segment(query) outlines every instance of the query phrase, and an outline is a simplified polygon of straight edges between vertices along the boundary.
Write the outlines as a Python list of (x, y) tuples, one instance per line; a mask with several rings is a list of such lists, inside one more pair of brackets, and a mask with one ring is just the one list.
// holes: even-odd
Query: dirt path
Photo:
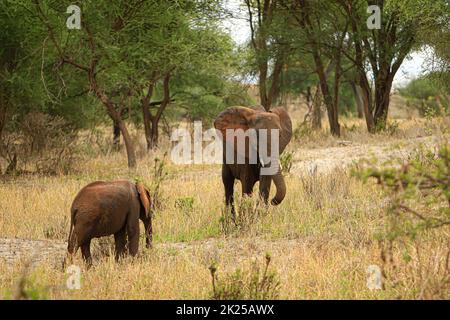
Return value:
[[(260, 238), (213, 238), (204, 240), (190, 242), (156, 243), (153, 249), (172, 254), (180, 254), (192, 257), (195, 256), (199, 257), (202, 263), (208, 264), (212, 261), (222, 261), (225, 257), (228, 259), (232, 258), (234, 262), (245, 259), (261, 257), (267, 252), (278, 255), (290, 252), (295, 247), (306, 246), (308, 243), (307, 239), (284, 239), (273, 241), (264, 240)], [(0, 238), (0, 262), (6, 262), (6, 265), (13, 266), (20, 262), (35, 265), (44, 262), (48, 263), (56, 268), (63, 268), (66, 257), (67, 247), (66, 242), (58, 240), (43, 240), (17, 239)], [(99, 259), (95, 257), (98, 252), (93, 251), (94, 260)]]
[(406, 159), (411, 153), (415, 149), (422, 145), (427, 149), (435, 147), (439, 142), (435, 136), (427, 137), (403, 140), (405, 139), (390, 141), (387, 143), (382, 143), (373, 145), (359, 144), (348, 141), (341, 141), (342, 146), (317, 149), (303, 149), (295, 153), (294, 159), (294, 163), (291, 170), (292, 173), (297, 174), (307, 171), (307, 172), (328, 173), (337, 168), (343, 168), (347, 167), (356, 161), (363, 160), (369, 160), (375, 158), (381, 163), (395, 158)]

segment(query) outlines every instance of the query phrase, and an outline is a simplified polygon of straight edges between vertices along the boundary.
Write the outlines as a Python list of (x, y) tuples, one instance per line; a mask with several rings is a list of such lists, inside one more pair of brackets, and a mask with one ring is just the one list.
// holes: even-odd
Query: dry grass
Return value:
[[(33, 298), (82, 299), (204, 299), (211, 297), (211, 281), (208, 267), (213, 262), (218, 262), (219, 274), (250, 265), (253, 258), (262, 259), (266, 250), (272, 253), (272, 266), (280, 276), (280, 298), (293, 299), (363, 299), (420, 298), (421, 283), (405, 271), (408, 267), (398, 262), (402, 283), (395, 286), (388, 286), (383, 290), (369, 290), (366, 285), (368, 265), (382, 263), (376, 236), (383, 226), (385, 196), (374, 186), (362, 184), (343, 169), (337, 169), (327, 174), (308, 172), (287, 175), (288, 193), (285, 201), (279, 206), (270, 208), (255, 218), (249, 228), (226, 234), (222, 232), (223, 193), (219, 166), (204, 165), (184, 167), (167, 164), (169, 176), (163, 186), (164, 206), (156, 215), (154, 226), (156, 249), (145, 251), (142, 245), (140, 258), (125, 260), (118, 264), (110, 257), (98, 253), (101, 249), (97, 243), (94, 267), (88, 271), (83, 269), (81, 290), (64, 290), (67, 277), (64, 271), (45, 263), (30, 271), (25, 287)], [(69, 207), (79, 189), (91, 181), (140, 177), (151, 182), (154, 157), (163, 158), (163, 151), (140, 157), (137, 172), (126, 170), (126, 159), (122, 149), (121, 153), (100, 154), (79, 164), (77, 172), (66, 176), (30, 176), (4, 180), (0, 185), (0, 237), (11, 237), (65, 241), (69, 228)], [(11, 267), (0, 261), (0, 278), (0, 298), (11, 298), (17, 279), (21, 278), (23, 262)], [(184, 210), (177, 200), (188, 197), (193, 198), (192, 210)], [(434, 259), (433, 250), (422, 252), (421, 259)], [(362, 142), (373, 139), (355, 134), (357, 138), (345, 136)], [(439, 239), (430, 236), (427, 240), (430, 246)], [(74, 263), (82, 265), (79, 255)]]

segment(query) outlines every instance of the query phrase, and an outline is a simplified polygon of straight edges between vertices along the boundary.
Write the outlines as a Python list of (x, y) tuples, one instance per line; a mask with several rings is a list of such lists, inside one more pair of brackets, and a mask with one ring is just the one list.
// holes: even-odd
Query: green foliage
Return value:
[(4, 298), (8, 300), (45, 300), (49, 299), (49, 287), (41, 285), (35, 275), (29, 275), (30, 263), (32, 262), (28, 261), (23, 272), (20, 276), (15, 286), (12, 290), (8, 290), (4, 292)]
[[(388, 205), (385, 210), (384, 224), (385, 230), (380, 232), (378, 236), (382, 269), (385, 285), (394, 288), (404, 286), (413, 287), (417, 298), (434, 299), (448, 299), (450, 276), (448, 268), (449, 255), (448, 244), (448, 228), (450, 224), (450, 147), (444, 143), (436, 153), (422, 149), (417, 151), (408, 162), (399, 167), (369, 168), (353, 172), (366, 183), (369, 178), (375, 178), (378, 184), (386, 193), (388, 197)], [(406, 273), (409, 276), (405, 279), (402, 273)]]
[(450, 149), (448, 145), (442, 145), (436, 155), (431, 152), (419, 152), (407, 163), (398, 168), (370, 168), (354, 173), (364, 181), (374, 177), (377, 182), (391, 197), (391, 204), (388, 213), (390, 223), (386, 237), (392, 240), (401, 236), (415, 237), (419, 234), (427, 230), (446, 226), (450, 224)]
[(283, 174), (284, 173), (289, 173), (292, 167), (293, 162), (294, 152), (288, 151), (286, 151), (282, 153), (280, 157), (280, 162)]
[(450, 100), (449, 96), (450, 92), (448, 88), (443, 87), (435, 80), (436, 74), (430, 74), (412, 80), (404, 87), (399, 90), (400, 94), (408, 99), (407, 101), (408, 105), (412, 106), (418, 109), (422, 116), (431, 117), (438, 115), (440, 115), (449, 110), (450, 104)]
[(183, 213), (184, 214), (190, 216), (193, 211), (194, 207), (194, 198), (192, 197), (183, 197), (175, 200), (175, 207), (182, 211)]
[(144, 182), (140, 177), (135, 177), (135, 182), (143, 182), (146, 187), (149, 191), (152, 216), (156, 214), (155, 213), (163, 209), (164, 200), (164, 196), (161, 187), (164, 182), (168, 177), (168, 173), (166, 169), (166, 164), (165, 160), (166, 154), (165, 154), (163, 159), (155, 158), (154, 161), (152, 176), (152, 181), (149, 183)]
[(280, 283), (276, 272), (269, 270), (269, 268), (271, 261), (271, 256), (267, 253), (265, 257), (265, 262), (262, 267), (257, 261), (253, 262), (250, 270), (242, 271), (241, 269), (237, 269), (231, 274), (226, 275), (224, 279), (219, 279), (217, 272), (217, 267), (214, 263), (209, 268), (212, 279), (212, 288), (213, 290), (211, 299), (218, 300), (269, 300), (279, 298)]
[(383, 132), (389, 135), (393, 135), (398, 132), (399, 126), (399, 122), (394, 120), (393, 121), (389, 121), (389, 120), (385, 122), (381, 121), (377, 124), (376, 129), (377, 132)]
[(302, 138), (311, 136), (313, 132), (313, 130), (310, 124), (308, 123), (300, 123), (293, 131), (293, 138), (296, 140), (301, 140)]

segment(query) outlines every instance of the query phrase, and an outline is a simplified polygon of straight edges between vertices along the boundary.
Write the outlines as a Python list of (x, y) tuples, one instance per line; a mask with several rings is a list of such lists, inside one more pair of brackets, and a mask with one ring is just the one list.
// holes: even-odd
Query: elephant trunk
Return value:
[(281, 172), (281, 168), (280, 167), (278, 171), (272, 178), (276, 187), (276, 193), (274, 197), (271, 201), (272, 206), (273, 205), (277, 205), (281, 203), (285, 197), (286, 193), (286, 186), (284, 178)]
[(152, 246), (152, 242), (153, 238), (152, 233), (152, 218), (150, 213), (150, 216), (145, 218), (143, 221), (145, 229), (146, 244), (146, 248), (151, 248)]

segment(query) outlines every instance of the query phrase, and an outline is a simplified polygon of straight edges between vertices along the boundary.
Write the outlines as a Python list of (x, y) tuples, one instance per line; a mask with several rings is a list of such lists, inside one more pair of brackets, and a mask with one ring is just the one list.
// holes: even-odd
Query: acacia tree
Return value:
[[(342, 68), (343, 52), (346, 46), (345, 40), (348, 33), (348, 22), (343, 18), (338, 6), (332, 2), (320, 2), (308, 0), (281, 0), (282, 5), (292, 18), (289, 20), (292, 25), (290, 27), (298, 41), (296, 48), (310, 54), (313, 60), (314, 71), (317, 75), (319, 81), (319, 85), (315, 95), (318, 96), (320, 90), (327, 112), (331, 133), (336, 136), (340, 136), (340, 125), (338, 120), (339, 112), (338, 108), (339, 102), (340, 83), (344, 72)], [(318, 114), (316, 109), (314, 119), (318, 120)], [(333, 70), (334, 75), (333, 79), (330, 79), (330, 74)]]
[(83, 14), (81, 22), (82, 30), (67, 30), (59, 17), (62, 8), (66, 8), (63, 3), (58, 3), (47, 1), (34, 0), (34, 6), (33, 10), (47, 30), (47, 35), (54, 47), (59, 61), (59, 69), (67, 65), (85, 74), (89, 89), (101, 103), (109, 116), (118, 127), (124, 139), (128, 160), (128, 168), (136, 168), (136, 159), (134, 147), (126, 125), (120, 113), (115, 107), (112, 97), (107, 92), (107, 88), (111, 87), (118, 83), (127, 83), (131, 77), (129, 65), (131, 59), (126, 49), (130, 43), (128, 39), (123, 36), (124, 30), (131, 25), (136, 26), (143, 22), (146, 13), (151, 12), (156, 8), (149, 3), (137, 0), (124, 3), (112, 4), (106, 1), (101, 1), (81, 3), (79, 5)]
[(282, 71), (288, 57), (290, 49), (289, 42), (284, 39), (282, 30), (283, 26), (281, 12), (279, 6), (279, 0), (244, 0), (247, 11), (250, 30), (250, 44), (253, 51), (258, 72), (258, 80), (260, 101), (262, 106), (268, 111), (276, 101), (280, 92), (280, 80)]
[[(171, 73), (167, 72), (164, 76), (163, 83), (163, 93), (164, 97), (162, 101), (152, 103), (151, 99), (153, 95), (154, 87), (155, 83), (153, 79), (149, 83), (146, 95), (144, 97), (141, 102), (141, 108), (142, 106), (146, 143), (147, 141), (147, 149), (150, 150), (158, 146), (158, 141), (159, 133), (158, 128), (159, 122), (163, 113), (171, 100), (170, 93), (170, 81)], [(152, 105), (156, 107), (156, 111), (153, 115), (150, 109)]]
[[(414, 49), (419, 48), (423, 43), (418, 36), (425, 30), (436, 30), (449, 23), (441, 19), (448, 8), (443, 0), (431, 0), (427, 1), (413, 0), (409, 1), (403, 0), (398, 1), (390, 0), (339, 0), (340, 5), (344, 8), (351, 27), (351, 37), (353, 44), (353, 54), (346, 56), (355, 63), (358, 74), (358, 83), (362, 90), (365, 116), (368, 130), (372, 132), (385, 127), (389, 110), (390, 94), (394, 78), (404, 60)], [(366, 23), (368, 16), (367, 9), (369, 5), (376, 5), (380, 8), (381, 16), (381, 29), (369, 29)], [(372, 88), (368, 73), (372, 75), (374, 84)]]
[[(166, 3), (165, 19), (160, 21), (159, 25), (154, 22), (151, 27), (153, 36), (141, 40), (138, 44), (142, 47), (153, 47), (152, 55), (148, 57), (148, 52), (142, 52), (142, 58), (135, 67), (136, 91), (140, 99), (148, 151), (158, 146), (159, 128), (160, 121), (167, 107), (178, 98), (182, 99), (183, 92), (186, 88), (183, 82), (192, 81), (185, 76), (190, 73), (191, 77), (201, 79), (204, 74), (222, 74), (227, 77), (226, 67), (231, 64), (234, 57), (232, 53), (232, 43), (229, 36), (220, 31), (217, 22), (217, 17), (211, 13), (218, 9), (203, 6), (177, 5)], [(152, 101), (155, 97), (160, 99)], [(176, 91), (171, 89), (175, 86)]]
[(29, 24), (26, 19), (16, 18), (28, 14), (25, 8), (16, 5), (8, 1), (2, 1), (0, 4), (0, 27), (1, 31), (0, 36), (0, 146), (0, 155), (3, 143), (2, 134), (9, 124), (14, 125), (12, 120), (22, 117), (34, 107), (40, 106), (46, 102), (46, 98), (40, 89), (39, 69), (35, 67), (37, 66), (42, 50), (36, 50), (41, 44), (38, 37), (40, 31)]

